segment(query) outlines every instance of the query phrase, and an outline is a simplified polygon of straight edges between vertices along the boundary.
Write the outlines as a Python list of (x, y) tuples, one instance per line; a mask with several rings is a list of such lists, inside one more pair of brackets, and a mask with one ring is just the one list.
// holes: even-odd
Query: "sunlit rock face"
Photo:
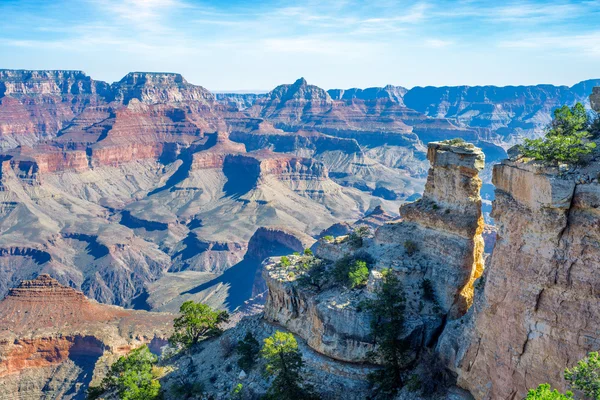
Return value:
[(444, 310), (450, 312), (452, 316), (460, 316), (472, 305), (473, 283), (483, 272), (483, 262), (484, 244), (482, 235), (484, 224), (481, 208), (480, 188), (482, 183), (477, 174), (484, 168), (484, 156), (481, 150), (469, 144), (452, 145), (442, 142), (428, 144), (428, 156), (431, 166), (422, 200), (401, 206), (401, 215), (406, 225), (412, 225), (413, 229), (405, 229), (406, 234), (398, 238), (401, 245), (411, 242), (423, 248), (430, 263), (431, 279), (438, 295), (438, 300)]

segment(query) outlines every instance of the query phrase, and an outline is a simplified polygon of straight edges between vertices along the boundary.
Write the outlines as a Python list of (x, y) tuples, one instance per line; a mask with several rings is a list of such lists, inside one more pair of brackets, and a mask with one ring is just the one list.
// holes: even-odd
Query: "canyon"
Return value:
[[(113, 84), (96, 81), (79, 71), (0, 70), (0, 299), (0, 385), (4, 392), (35, 399), (43, 395), (80, 399), (86, 386), (97, 380), (112, 360), (145, 343), (158, 352), (166, 343), (174, 313), (183, 301), (192, 300), (247, 316), (224, 334), (236, 342), (249, 330), (261, 339), (282, 327), (296, 334), (307, 363), (309, 382), (322, 389), (324, 398), (338, 398), (347, 387), (358, 400), (369, 393), (365, 376), (376, 367), (368, 354), (377, 348), (362, 301), (373, 299), (388, 267), (402, 280), (406, 298), (406, 341), (411, 344), (407, 364), (419, 371), (424, 353), (435, 352), (457, 381), (442, 398), (519, 399), (539, 383), (549, 382), (563, 391), (562, 370), (597, 348), (595, 279), (592, 267), (597, 264), (598, 161), (594, 157), (586, 167), (548, 168), (506, 151), (524, 138), (541, 137), (555, 107), (580, 101), (600, 109), (600, 80), (584, 81), (572, 87), (561, 86), (404, 88), (390, 85), (381, 88), (324, 90), (301, 79), (263, 94), (214, 94), (174, 73), (133, 72)], [(303, 251), (309, 247), (328, 270), (348, 257), (369, 260), (369, 277), (365, 287), (353, 289), (331, 283), (316, 288), (302, 284)], [(203, 352), (189, 357), (196, 371), (218, 370), (227, 379), (206, 385), (226, 399), (240, 371), (226, 368), (229, 361), (216, 338), (203, 344)], [(185, 358), (171, 361), (180, 369), (163, 380), (167, 387), (188, 369)], [(255, 371), (246, 379), (264, 393), (265, 381)], [(368, 227), (359, 245), (352, 239), (355, 228)], [(288, 255), (290, 267), (280, 263)]]

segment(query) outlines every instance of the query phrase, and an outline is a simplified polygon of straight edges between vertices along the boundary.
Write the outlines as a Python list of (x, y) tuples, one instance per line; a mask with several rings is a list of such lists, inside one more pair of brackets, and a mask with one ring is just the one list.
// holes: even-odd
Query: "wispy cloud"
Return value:
[(549, 51), (557, 51), (575, 53), (583, 53), (594, 56), (600, 57), (600, 31), (596, 31), (585, 34), (560, 36), (555, 35), (523, 37), (518, 39), (501, 41), (499, 47), (511, 49), (531, 49)]
[[(188, 70), (205, 80), (205, 71), (215, 71), (218, 88), (242, 88), (249, 79), (248, 87), (261, 87), (256, 81), (273, 82), (298, 70), (300, 74), (337, 80), (346, 77), (349, 86), (358, 84), (354, 79), (386, 79), (379, 84), (390, 83), (403, 67), (410, 75), (427, 77), (438, 72), (433, 68), (443, 55), (445, 63), (452, 58), (457, 66), (454, 70), (448, 65), (442, 78), (456, 76), (455, 80), (467, 83), (478, 70), (467, 71), (462, 65), (468, 64), (493, 77), (518, 65), (532, 69), (544, 60), (544, 70), (551, 71), (546, 60), (556, 58), (558, 71), (564, 54), (594, 64), (595, 70), (600, 71), (600, 29), (600, 0), (530, 0), (499, 2), (483, 0), (381, 0), (374, 2), (359, 0), (269, 0), (253, 2), (221, 0), (24, 0), (17, 2), (0, 1), (0, 13), (3, 17), (0, 36), (0, 67), (21, 64), (31, 67), (44, 64), (50, 56), (58, 65), (66, 59), (84, 69), (89, 65), (118, 76), (126, 68)], [(233, 77), (222, 77), (227, 71), (232, 71)], [(576, 68), (584, 70), (584, 62)]]

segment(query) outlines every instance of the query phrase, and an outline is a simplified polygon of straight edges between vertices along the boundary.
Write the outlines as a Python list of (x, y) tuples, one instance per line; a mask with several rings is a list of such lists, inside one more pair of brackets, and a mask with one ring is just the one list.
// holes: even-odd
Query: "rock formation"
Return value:
[[(429, 143), (428, 154), (431, 166), (423, 200), (402, 206), (402, 220), (387, 223), (377, 228), (373, 238), (364, 237), (359, 248), (346, 238), (339, 238), (329, 242), (321, 238), (316, 254), (323, 259), (327, 270), (333, 269), (332, 263), (352, 253), (357, 257), (373, 260), (372, 271), (366, 288), (361, 290), (349, 290), (334, 284), (326, 284), (320, 289), (300, 284), (298, 280), (303, 271), (295, 266), (304, 262), (301, 256), (290, 257), (291, 268), (273, 260), (265, 266), (263, 274), (269, 290), (265, 310), (265, 319), (281, 324), (304, 339), (313, 350), (338, 360), (352, 362), (366, 362), (368, 353), (374, 349), (370, 328), (370, 316), (359, 309), (361, 301), (372, 296), (383, 269), (390, 268), (400, 276), (406, 291), (408, 309), (406, 337), (416, 348), (434, 343), (445, 320), (460, 317), (468, 308), (472, 302), (473, 282), (483, 271), (483, 222), (479, 192), (481, 185), (478, 173), (483, 167), (484, 159), (482, 151), (469, 144)], [(435, 301), (426, 301), (422, 289), (424, 278), (433, 283)], [(379, 212), (369, 218), (371, 223), (377, 219)]]
[[(400, 211), (403, 222), (396, 231), (394, 239), (406, 246), (411, 243), (418, 247), (430, 263), (429, 274), (438, 295), (438, 299), (443, 309), (448, 311), (454, 306), (454, 315), (461, 315), (472, 305), (473, 283), (483, 272), (483, 262), (484, 244), (482, 236), (484, 225), (482, 213), (480, 192), (481, 184), (478, 174), (484, 167), (484, 157), (482, 151), (467, 143), (455, 145), (443, 143), (429, 143), (428, 150), (428, 158), (432, 167), (429, 173), (422, 199), (402, 206)], [(389, 242), (384, 236), (387, 231), (383, 231), (377, 236), (382, 237), (382, 242)], [(456, 288), (462, 288), (457, 293)]]
[(147, 343), (154, 352), (159, 352), (171, 330), (173, 315), (128, 310), (100, 304), (88, 299), (80, 292), (60, 284), (49, 276), (43, 274), (33, 280), (25, 281), (9, 292), (5, 299), (0, 302), (0, 385), (3, 395), (9, 395), (13, 398), (81, 398), (91, 381), (100, 379), (106, 365), (132, 349)]
[[(585, 356), (587, 352), (597, 349), (598, 334), (594, 328), (600, 321), (595, 310), (600, 306), (593, 291), (597, 283), (593, 269), (599, 261), (600, 238), (593, 229), (598, 220), (597, 204), (600, 190), (596, 177), (597, 165), (592, 164), (574, 173), (561, 173), (556, 169), (519, 161), (507, 160), (494, 168), (494, 182), (496, 189), (493, 214), (498, 228), (497, 238), (481, 299), (467, 318), (468, 331), (450, 356), (459, 375), (459, 384), (470, 390), (477, 399), (511, 399), (524, 397), (528, 389), (547, 381), (560, 390), (566, 389), (562, 376), (563, 370)], [(441, 347), (442, 352), (447, 352), (451, 346)]]

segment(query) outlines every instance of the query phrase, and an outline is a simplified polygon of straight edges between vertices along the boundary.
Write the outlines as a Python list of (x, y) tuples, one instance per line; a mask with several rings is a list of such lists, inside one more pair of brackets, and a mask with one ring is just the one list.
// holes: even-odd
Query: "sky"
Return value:
[(0, 69), (81, 69), (95, 79), (111, 82), (119, 80), (129, 71), (179, 72), (190, 82), (215, 91), (267, 91), (279, 84), (292, 82), (301, 76), (324, 89), (380, 86), (391, 84), (410, 88), (414, 86), (470, 85), (573, 84), (585, 79), (600, 78), (600, 0), (576, 1), (515, 1), (439, 0), (419, 1), (363, 0), (300, 1), (184, 0), (0, 0)]

